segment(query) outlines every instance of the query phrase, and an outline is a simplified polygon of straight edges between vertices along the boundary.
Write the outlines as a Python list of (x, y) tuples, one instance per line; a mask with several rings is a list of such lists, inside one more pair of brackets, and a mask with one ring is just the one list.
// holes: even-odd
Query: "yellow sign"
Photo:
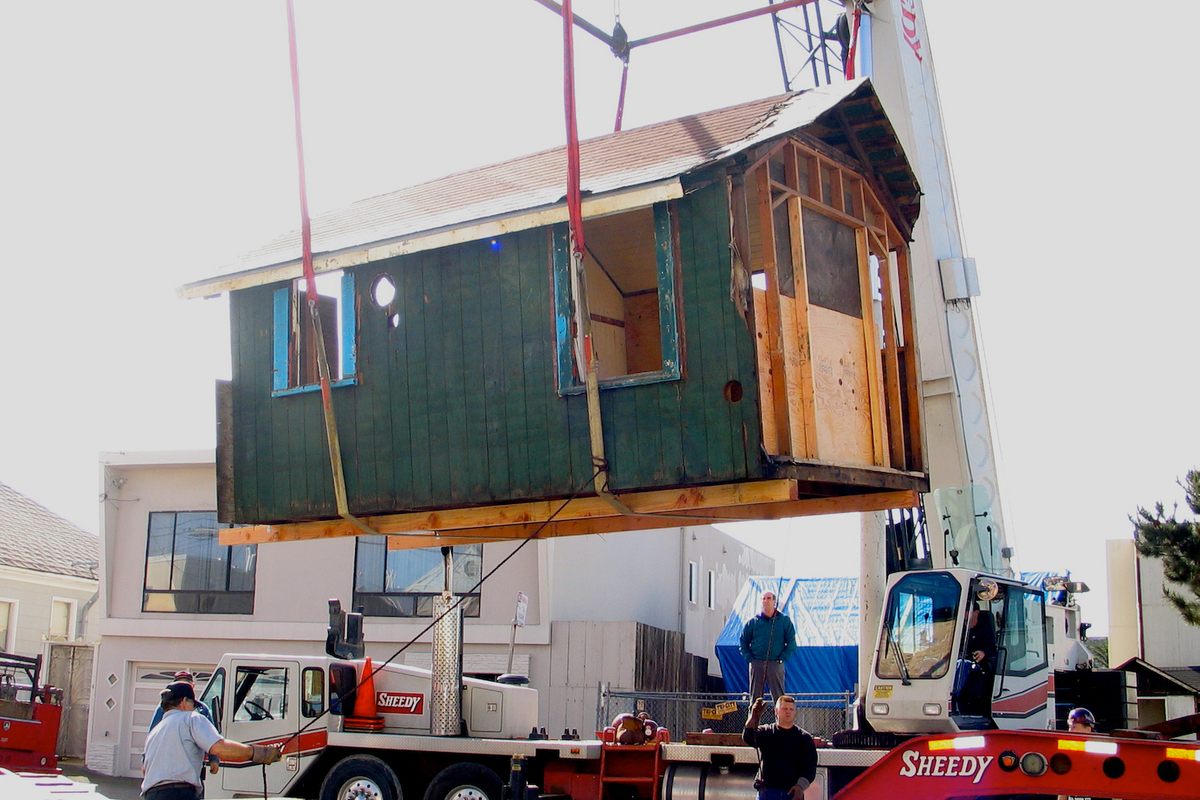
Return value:
[(877, 685), (874, 690), (874, 698), (879, 699), (888, 699), (892, 697), (894, 687), (891, 685)]
[(737, 711), (737, 702), (729, 701), (716, 704), (713, 708), (701, 707), (701, 719), (716, 720), (721, 720), (727, 714)]

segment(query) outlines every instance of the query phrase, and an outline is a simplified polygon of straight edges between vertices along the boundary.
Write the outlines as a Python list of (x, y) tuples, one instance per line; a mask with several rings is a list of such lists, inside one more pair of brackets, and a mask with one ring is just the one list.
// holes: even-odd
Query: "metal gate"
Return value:
[[(618, 714), (644, 712), (662, 727), (668, 728), (674, 741), (682, 741), (686, 733), (708, 730), (719, 733), (740, 733), (746, 720), (750, 702), (749, 695), (744, 693), (691, 693), (627, 691), (611, 690), (602, 684), (599, 691), (597, 730), (602, 730)], [(839, 693), (791, 694), (797, 705), (797, 724), (813, 735), (828, 739), (836, 732), (852, 727), (854, 694), (850, 692)], [(763, 724), (774, 721), (773, 706), (767, 705), (762, 718)]]
[(56, 642), (48, 644), (48, 666), (42, 682), (63, 689), (63, 709), (57, 747), (58, 755), (62, 758), (81, 758), (85, 755), (90, 704), (93, 663), (93, 646), (89, 644)]

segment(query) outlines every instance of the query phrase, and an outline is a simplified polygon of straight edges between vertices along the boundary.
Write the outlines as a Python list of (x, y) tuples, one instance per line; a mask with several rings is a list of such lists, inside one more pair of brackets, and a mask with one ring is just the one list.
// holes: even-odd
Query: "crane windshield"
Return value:
[(880, 655), (875, 670), (878, 678), (912, 680), (941, 678), (950, 667), (961, 588), (953, 576), (945, 573), (923, 573), (904, 576), (892, 589), (884, 616), (878, 651)]

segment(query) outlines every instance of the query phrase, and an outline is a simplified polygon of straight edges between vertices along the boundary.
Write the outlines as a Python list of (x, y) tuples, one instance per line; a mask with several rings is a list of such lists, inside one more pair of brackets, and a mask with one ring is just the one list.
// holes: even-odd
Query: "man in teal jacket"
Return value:
[(776, 607), (777, 599), (774, 591), (768, 590), (762, 594), (762, 612), (751, 619), (744, 626), (740, 641), (740, 651), (749, 664), (750, 692), (751, 699), (762, 697), (765, 686), (769, 685), (773, 699), (777, 699), (785, 694), (785, 663), (795, 646), (795, 630), (792, 621)]

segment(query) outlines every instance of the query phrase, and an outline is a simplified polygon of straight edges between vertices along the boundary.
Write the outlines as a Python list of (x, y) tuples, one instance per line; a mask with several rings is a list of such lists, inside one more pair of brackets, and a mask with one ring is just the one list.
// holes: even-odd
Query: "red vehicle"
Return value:
[(56, 750), (62, 711), (62, 690), (39, 684), (42, 662), (41, 656), (31, 658), (14, 654), (0, 653), (0, 767), (13, 771), (56, 773), (58, 769)]

